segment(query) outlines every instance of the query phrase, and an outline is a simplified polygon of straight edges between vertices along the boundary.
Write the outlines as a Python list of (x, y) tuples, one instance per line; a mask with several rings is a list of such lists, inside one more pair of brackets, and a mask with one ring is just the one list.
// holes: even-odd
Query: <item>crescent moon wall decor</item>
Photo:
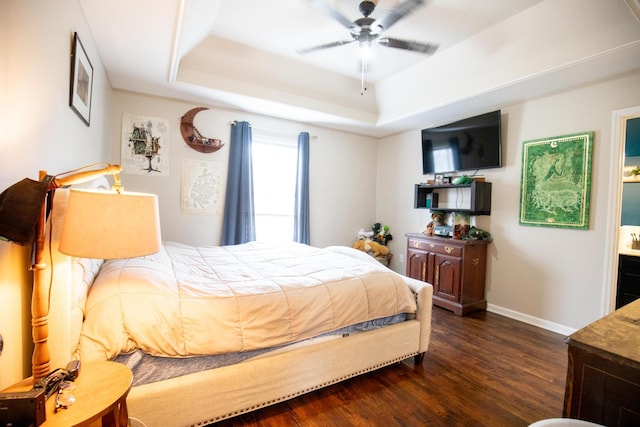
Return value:
[(209, 153), (217, 151), (224, 146), (220, 139), (210, 138), (203, 136), (193, 124), (194, 117), (198, 112), (209, 109), (205, 107), (198, 107), (190, 110), (184, 115), (182, 116), (181, 121), (180, 130), (185, 143), (194, 150), (205, 153)]

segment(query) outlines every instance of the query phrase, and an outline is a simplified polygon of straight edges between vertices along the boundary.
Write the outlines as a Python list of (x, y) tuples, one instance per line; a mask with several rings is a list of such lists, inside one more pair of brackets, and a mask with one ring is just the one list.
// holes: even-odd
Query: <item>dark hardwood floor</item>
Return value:
[(421, 365), (416, 366), (412, 359), (360, 376), (277, 405), (217, 423), (215, 427), (226, 426), (524, 426), (541, 419), (561, 417), (562, 413), (567, 362), (567, 351), (563, 336), (489, 312), (475, 312), (463, 318), (434, 306), (430, 347)]

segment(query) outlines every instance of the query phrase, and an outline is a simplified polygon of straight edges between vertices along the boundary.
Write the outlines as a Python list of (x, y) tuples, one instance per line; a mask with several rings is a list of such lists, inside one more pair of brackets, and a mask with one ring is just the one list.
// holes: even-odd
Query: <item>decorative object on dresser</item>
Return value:
[(457, 212), (453, 212), (453, 239), (464, 239), (468, 237), (469, 233), (471, 220), (470, 215), (463, 213)]
[(433, 300), (434, 305), (453, 311), (455, 314), (463, 316), (477, 310), (485, 310), (487, 304), (485, 296), (486, 254), (488, 240), (462, 240), (433, 236), (427, 236), (422, 233), (408, 233), (406, 276), (433, 284), (434, 289)]
[[(445, 213), (433, 210), (431, 212), (431, 221), (427, 225), (423, 233), (424, 234), (429, 236), (433, 236), (436, 232), (441, 233), (443, 230), (443, 226), (445, 227), (444, 230), (448, 230), (448, 226), (447, 228), (444, 223)], [(437, 196), (436, 199), (436, 205), (437, 203)], [(429, 197), (429, 195), (426, 196)]]
[(640, 351), (640, 300), (631, 303), (579, 330), (568, 337), (568, 363), (563, 416), (580, 419), (608, 426), (640, 426)]

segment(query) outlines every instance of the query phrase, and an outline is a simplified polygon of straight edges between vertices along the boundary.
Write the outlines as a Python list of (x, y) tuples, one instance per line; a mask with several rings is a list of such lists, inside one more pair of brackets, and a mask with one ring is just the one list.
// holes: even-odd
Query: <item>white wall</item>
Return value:
[[(607, 213), (611, 111), (640, 104), (640, 74), (634, 75), (502, 108), (505, 116), (505, 167), (485, 174), (493, 184), (493, 215), (478, 218), (477, 225), (492, 232), (496, 241), (490, 246), (487, 295), (491, 308), (551, 327), (579, 328), (600, 316)], [(171, 124), (171, 174), (167, 179), (122, 175), (126, 189), (159, 193), (164, 238), (194, 244), (218, 244), (220, 239), (221, 215), (198, 216), (182, 214), (179, 208), (182, 159), (220, 160), (226, 164), (228, 147), (213, 154), (200, 154), (185, 146), (179, 134), (179, 118), (189, 109), (199, 105), (129, 93), (111, 91), (106, 75), (77, 1), (0, 0), (0, 190), (27, 176), (35, 179), (40, 168), (55, 174), (98, 161), (119, 162), (122, 112), (167, 118)], [(395, 255), (392, 266), (401, 273), (406, 268), (399, 255), (405, 251), (404, 233), (423, 230), (429, 212), (413, 209), (413, 185), (425, 179), (420, 172), (419, 129), (382, 139), (379, 144), (370, 138), (230, 110), (216, 109), (198, 114), (196, 125), (205, 135), (220, 138), (228, 144), (230, 120), (247, 120), (256, 126), (294, 134), (307, 130), (318, 139), (311, 139), (311, 243), (317, 246), (352, 245), (358, 228), (368, 228), (375, 220), (388, 224), (395, 239), (389, 244)], [(585, 231), (523, 227), (518, 225), (518, 212), (521, 145), (524, 140), (584, 131), (595, 130), (590, 229)], [(30, 372), (29, 280), (27, 250), (0, 241), (0, 333), (5, 337), (5, 349), (0, 359), (0, 388), (11, 384)], [(73, 31), (79, 32), (95, 71), (91, 127), (86, 127), (68, 106), (69, 56)]]
[(123, 185), (127, 190), (157, 193), (159, 198), (163, 240), (172, 240), (194, 245), (218, 245), (220, 241), (223, 210), (214, 215), (198, 215), (182, 213), (180, 206), (180, 194), (183, 159), (221, 162), (223, 166), (223, 184), (220, 194), (224, 198), (229, 152), (230, 121), (249, 121), (254, 128), (274, 131), (295, 141), (299, 132), (306, 131), (310, 132), (310, 176), (311, 244), (321, 247), (331, 245), (351, 245), (356, 239), (356, 233), (362, 227), (369, 227), (375, 218), (375, 185), (377, 169), (377, 148), (376, 139), (233, 110), (214, 108), (202, 111), (195, 116), (194, 124), (202, 134), (210, 138), (220, 138), (226, 145), (215, 153), (202, 154), (188, 147), (182, 138), (179, 130), (180, 118), (189, 110), (203, 105), (193, 104), (115, 90), (113, 113), (109, 127), (114, 130), (111, 139), (111, 157), (120, 156), (120, 134), (123, 113), (136, 114), (166, 119), (170, 122), (169, 176), (163, 177), (122, 174)]
[[(487, 181), (492, 182), (492, 215), (476, 217), (478, 227), (490, 231), (495, 241), (490, 245), (487, 269), (487, 297), (490, 309), (557, 331), (570, 331), (581, 327), (602, 316), (602, 300), (604, 281), (605, 247), (607, 229), (608, 193), (611, 154), (610, 145), (612, 111), (640, 104), (640, 72), (621, 78), (551, 96), (503, 107), (503, 168), (484, 171)], [(574, 133), (583, 131), (595, 131), (593, 156), (590, 225), (588, 230), (572, 230), (518, 225), (522, 141)], [(420, 129), (382, 139), (379, 146), (377, 216), (388, 223), (399, 237), (391, 242), (392, 252), (399, 254), (406, 252), (404, 233), (423, 231), (430, 211), (413, 209), (413, 185), (427, 179), (421, 175), (420, 154)], [(406, 265), (395, 256), (392, 265), (396, 271), (404, 272)]]
[[(521, 12), (502, 21), (462, 42), (441, 51), (417, 64), (389, 77), (376, 85), (376, 95), (379, 101), (379, 122), (385, 123), (428, 110), (427, 120), (440, 119), (445, 112), (460, 118), (473, 114), (475, 104), (471, 98), (482, 95), (486, 99), (508, 99), (515, 102), (553, 92), (566, 86), (566, 79), (576, 86), (613, 74), (614, 69), (619, 73), (637, 68), (637, 61), (627, 60), (627, 50), (637, 48), (640, 37), (640, 27), (623, 0), (544, 0)], [(517, 91), (510, 88), (511, 84), (517, 84)]]
[[(228, 146), (214, 154), (200, 154), (185, 146), (179, 132), (179, 119), (186, 111), (198, 105), (135, 94), (112, 91), (81, 10), (75, 0), (44, 2), (32, 0), (1, 0), (0, 8), (0, 191), (25, 177), (37, 179), (39, 169), (55, 174), (98, 162), (119, 163), (122, 112), (167, 118), (171, 123), (170, 176), (166, 178), (153, 178), (122, 174), (125, 189), (159, 193), (163, 238), (194, 244), (219, 244), (222, 215), (208, 216), (187, 215), (180, 212), (180, 184), (182, 159), (203, 159), (224, 162), (225, 180)], [(315, 246), (352, 245), (358, 228), (365, 227), (374, 220), (377, 148), (374, 139), (245, 113), (217, 109), (200, 113), (196, 119), (197, 126), (207, 136), (220, 138), (228, 144), (230, 120), (248, 120), (256, 126), (296, 135), (302, 130), (316, 137), (311, 140), (311, 202), (312, 218), (311, 241)], [(0, 389), (30, 375), (31, 339), (30, 311), (31, 281), (28, 248), (0, 241), (0, 333), (4, 338), (5, 347), (0, 359)], [(93, 102), (90, 127), (85, 126), (68, 106), (71, 41), (77, 30), (94, 68)]]
[[(0, 5), (0, 192), (25, 177), (37, 179), (39, 169), (53, 174), (101, 161), (115, 160), (109, 158), (105, 142), (106, 120), (111, 93), (110, 86), (81, 10), (75, 0), (42, 1), (30, 0), (1, 0)], [(31, 276), (28, 272), (29, 264), (28, 249), (10, 243), (0, 242), (0, 331), (5, 341), (5, 348), (0, 358), (0, 389), (30, 374), (30, 302)], [(94, 68), (93, 102), (90, 127), (86, 126), (68, 106), (71, 44), (74, 32), (78, 32)]]

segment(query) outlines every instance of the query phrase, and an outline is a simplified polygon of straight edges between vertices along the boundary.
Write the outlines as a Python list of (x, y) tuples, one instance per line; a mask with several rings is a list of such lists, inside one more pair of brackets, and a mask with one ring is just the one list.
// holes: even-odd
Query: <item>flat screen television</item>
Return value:
[(439, 174), (502, 167), (501, 114), (501, 110), (492, 112), (468, 118), (441, 126), (422, 130), (422, 152), (423, 174)]

